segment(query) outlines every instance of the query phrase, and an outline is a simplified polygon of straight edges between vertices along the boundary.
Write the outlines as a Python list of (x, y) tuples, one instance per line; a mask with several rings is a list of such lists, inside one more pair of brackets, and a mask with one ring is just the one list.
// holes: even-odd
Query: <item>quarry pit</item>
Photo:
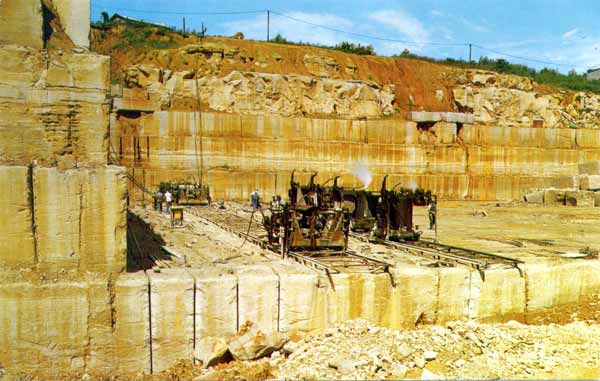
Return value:
[[(203, 37), (156, 30), (156, 26), (89, 27), (89, 0), (0, 1), (0, 279), (0, 378), (81, 379), (300, 378), (529, 378), (600, 377), (600, 348), (593, 340), (600, 327), (600, 264), (598, 257), (600, 234), (600, 123), (599, 94), (544, 88), (527, 78), (471, 69), (460, 69), (411, 59), (353, 55), (309, 46), (282, 45), (220, 37)], [(343, 188), (376, 191), (387, 174), (389, 183), (426, 189), (438, 196), (437, 228), (429, 229), (427, 208), (415, 205), (413, 222), (423, 245), (447, 245), (446, 257), (424, 250), (371, 242), (358, 234), (349, 234), (348, 256), (310, 261), (300, 255), (283, 256), (268, 246), (263, 221), (248, 203), (254, 189), (266, 197), (288, 194), (292, 170), (303, 184), (316, 172), (322, 181), (338, 176)], [(151, 196), (163, 182), (193, 179), (210, 186), (212, 205), (183, 207), (183, 226), (174, 227), (170, 215), (153, 209)], [(124, 33), (143, 33), (151, 40), (170, 39), (173, 49), (119, 46)], [(259, 337), (266, 354), (247, 343)], [(354, 167), (366, 167), (368, 181), (355, 173)]]

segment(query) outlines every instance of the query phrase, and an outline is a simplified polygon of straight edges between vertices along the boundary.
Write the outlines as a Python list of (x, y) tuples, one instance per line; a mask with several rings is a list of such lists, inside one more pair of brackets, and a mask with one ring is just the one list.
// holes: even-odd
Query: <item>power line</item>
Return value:
[(452, 43), (430, 42), (419, 42), (396, 39), (376, 36), (358, 33), (334, 28), (300, 19), (290, 16), (286, 15), (282, 13), (270, 10), (270, 12), (279, 16), (295, 21), (303, 23), (320, 28), (336, 32), (359, 37), (367, 39), (384, 41), (389, 42), (395, 42), (413, 45), (426, 45), (449, 46), (468, 46), (468, 43)]
[[(191, 12), (148, 10), (134, 9), (117, 7), (99, 2), (95, 1), (92, 5), (99, 7), (104, 6), (118, 11), (152, 14), (177, 15), (235, 15), (256, 14), (267, 13), (267, 24), (269, 24), (269, 14), (273, 14), (290, 20), (326, 30), (370, 40), (401, 43), (408, 45), (417, 46), (462, 47), (468, 47), (470, 52), (471, 47), (475, 47), (484, 51), (527, 62), (548, 65), (587, 69), (588, 67), (567, 63), (562, 63), (540, 60), (516, 55), (488, 48), (481, 45), (463, 42), (454, 43), (421, 41), (412, 41), (378, 36), (354, 32), (319, 24), (284, 14), (280, 12), (267, 9), (261, 10), (206, 12)], [(267, 25), (267, 31), (270, 26)]]
[(473, 44), (473, 47), (476, 47), (482, 50), (490, 52), (496, 54), (520, 60), (532, 62), (541, 64), (562, 66), (571, 67), (585, 68), (587, 67), (572, 64), (564, 63), (560, 63), (540, 60), (523, 57), (510, 54), (483, 47), (479, 45)]
[(187, 11), (183, 12), (179, 11), (170, 11), (148, 10), (125, 8), (120, 7), (101, 3), (102, 2), (93, 1), (92, 6), (101, 7), (106, 7), (111, 9), (120, 11), (151, 14), (178, 15), (230, 15), (251, 14), (255, 14), (264, 13), (268, 10), (259, 10), (237, 11), (210, 12), (195, 12)]

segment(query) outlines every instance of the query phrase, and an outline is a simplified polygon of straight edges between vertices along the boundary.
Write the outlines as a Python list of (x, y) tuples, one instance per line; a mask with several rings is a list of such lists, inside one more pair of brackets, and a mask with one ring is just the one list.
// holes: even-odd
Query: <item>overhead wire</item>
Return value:
[(337, 28), (317, 23), (289, 15), (281, 12), (268, 9), (264, 9), (240, 11), (227, 11), (205, 12), (148, 10), (117, 7), (97, 1), (93, 1), (93, 6), (105, 6), (112, 9), (130, 12), (153, 14), (178, 15), (238, 15), (268, 13), (290, 20), (306, 24), (314, 27), (364, 39), (369, 40), (400, 43), (413, 46), (429, 46), (452, 47), (470, 47), (479, 49), (490, 53), (515, 59), (522, 61), (546, 65), (578, 68), (583, 69), (587, 69), (588, 67), (571, 63), (549, 61), (526, 57), (521, 56), (489, 48), (480, 44), (476, 44), (464, 42), (457, 42), (415, 41), (365, 34)]

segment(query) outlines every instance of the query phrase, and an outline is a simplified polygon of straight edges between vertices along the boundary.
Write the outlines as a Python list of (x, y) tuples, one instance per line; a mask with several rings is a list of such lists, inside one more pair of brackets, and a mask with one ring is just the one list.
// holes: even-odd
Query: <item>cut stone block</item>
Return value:
[(277, 276), (270, 267), (261, 265), (239, 267), (236, 272), (238, 280), (238, 302), (239, 320), (240, 326), (248, 321), (255, 323), (261, 331), (268, 333), (273, 332), (278, 330), (279, 301), (279, 280)]
[(567, 191), (565, 194), (565, 205), (569, 206), (590, 207), (594, 207), (594, 192), (588, 191)]
[(431, 324), (435, 322), (437, 305), (437, 288), (438, 272), (432, 269), (425, 269), (412, 266), (395, 266), (390, 269), (397, 287), (391, 288), (391, 294), (386, 306), (386, 313), (382, 321), (382, 326), (393, 328), (402, 329), (414, 328), (417, 322), (427, 323)]
[(565, 205), (566, 190), (556, 189), (545, 189), (544, 192), (544, 204), (551, 206), (558, 206)]
[(53, 0), (52, 3), (56, 9), (62, 26), (66, 33), (71, 39), (75, 45), (80, 47), (89, 48), (90, 20), (90, 0)]
[(600, 192), (594, 192), (594, 206), (596, 207), (600, 207)]
[(14, 167), (0, 167), (0, 265), (13, 268), (30, 267), (35, 266), (35, 253), (32, 226), (32, 217), (31, 213), (28, 168), (16, 166)]
[(238, 302), (237, 297), (237, 277), (229, 273), (225, 270), (220, 271), (216, 269), (206, 270), (190, 269), (189, 272), (194, 277), (196, 286), (196, 304), (195, 317), (196, 335), (197, 341), (207, 337), (218, 337), (227, 338), (235, 334), (238, 328), (237, 315), (237, 306)]
[(150, 281), (150, 289), (152, 344), (152, 358), (153, 372), (161, 372), (173, 366), (177, 360), (184, 359), (192, 360), (193, 356), (194, 330), (194, 279), (182, 269), (174, 269), (172, 270), (163, 270), (159, 273), (148, 270), (147, 274)]
[(326, 319), (325, 314), (325, 306), (319, 293), (319, 284), (318, 274), (303, 267), (297, 264), (284, 262), (278, 262), (273, 264), (274, 271), (278, 273), (280, 285), (279, 312), (280, 310), (279, 323), (279, 331), (284, 333), (307, 332), (316, 329), (324, 328)]
[(42, 1), (36, 0), (2, 0), (0, 3), (0, 44), (11, 44), (27, 46), (37, 49), (41, 49), (44, 47), (42, 29), (43, 25), (42, 12)]
[(582, 190), (586, 190), (593, 191), (600, 190), (600, 175), (587, 175), (585, 176), (581, 176), (580, 181), (580, 189)]
[(89, 308), (86, 284), (71, 282), (40, 285), (28, 283), (12, 283), (0, 285), (0, 343), (0, 362), (4, 368), (18, 372), (58, 376), (67, 372), (82, 372), (85, 368), (85, 358), (88, 341), (88, 324)]
[(578, 165), (579, 171), (580, 174), (593, 175), (600, 175), (600, 161), (589, 161), (591, 162), (581, 163)]
[(150, 340), (148, 279), (144, 272), (122, 274), (116, 281), (114, 290), (115, 294), (114, 302), (115, 324), (114, 331), (116, 347), (114, 368), (117, 373), (122, 374), (143, 372), (150, 373), (151, 369), (151, 359)]
[(537, 191), (528, 194), (524, 196), (525, 201), (529, 203), (539, 204), (543, 204), (544, 202), (544, 191)]

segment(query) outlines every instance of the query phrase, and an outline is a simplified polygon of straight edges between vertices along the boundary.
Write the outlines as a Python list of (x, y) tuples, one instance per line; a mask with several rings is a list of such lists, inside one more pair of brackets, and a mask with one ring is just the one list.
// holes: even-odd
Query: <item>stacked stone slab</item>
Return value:
[(589, 161), (591, 162), (580, 163), (578, 167), (580, 175), (577, 177), (576, 184), (567, 188), (550, 188), (536, 191), (525, 194), (524, 198), (527, 203), (542, 204), (553, 206), (558, 206), (562, 205), (571, 206), (589, 207), (600, 206), (600, 161)]

